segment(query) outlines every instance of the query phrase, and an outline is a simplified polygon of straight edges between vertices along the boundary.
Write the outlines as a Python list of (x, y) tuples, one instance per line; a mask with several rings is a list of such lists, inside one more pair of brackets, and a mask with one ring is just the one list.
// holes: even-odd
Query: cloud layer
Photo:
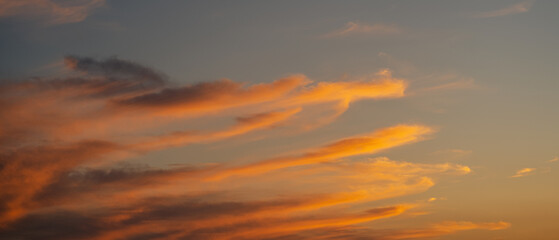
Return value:
[[(293, 133), (315, 129), (333, 121), (357, 101), (406, 97), (407, 81), (393, 77), (390, 71), (382, 70), (372, 79), (331, 82), (314, 82), (303, 75), (293, 75), (268, 83), (248, 84), (227, 79), (177, 86), (173, 86), (162, 73), (136, 63), (116, 58), (101, 60), (69, 55), (63, 62), (74, 73), (62, 78), (39, 78), (22, 81), (4, 81), (0, 87), (1, 122), (0, 179), (0, 238), (16, 239), (317, 239), (328, 237), (343, 239), (399, 239), (438, 236), (471, 229), (497, 230), (509, 227), (507, 223), (442, 222), (415, 229), (371, 229), (365, 226), (370, 222), (408, 214), (410, 209), (421, 208), (421, 204), (409, 203), (379, 205), (375, 201), (423, 192), (435, 185), (438, 179), (468, 174), (471, 170), (466, 166), (451, 163), (425, 164), (393, 160), (377, 155), (385, 151), (424, 140), (435, 132), (431, 127), (419, 124), (396, 124), (355, 136), (320, 141), (310, 148), (298, 149), (292, 154), (283, 154), (247, 162), (238, 161), (204, 164), (182, 159), (176, 167), (157, 167), (135, 163), (136, 158), (152, 152), (194, 144), (208, 144), (252, 134), (265, 141), (280, 130), (296, 129)], [(203, 128), (188, 127), (195, 118), (207, 121)], [(214, 124), (211, 120), (219, 120), (224, 124)]]

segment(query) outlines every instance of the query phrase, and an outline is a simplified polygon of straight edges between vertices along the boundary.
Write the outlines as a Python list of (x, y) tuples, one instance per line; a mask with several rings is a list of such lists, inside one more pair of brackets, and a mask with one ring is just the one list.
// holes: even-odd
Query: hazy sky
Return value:
[(559, 94), (559, 26), (559, 2), (550, 0), (392, 1), (177, 1), (111, 0), (0, 0), (0, 239), (472, 239), (559, 239), (559, 174)]

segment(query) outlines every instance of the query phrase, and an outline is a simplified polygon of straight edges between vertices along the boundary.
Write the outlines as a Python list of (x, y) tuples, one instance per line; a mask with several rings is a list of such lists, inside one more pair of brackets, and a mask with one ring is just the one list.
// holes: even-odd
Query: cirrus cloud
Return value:
[(399, 34), (403, 32), (401, 28), (394, 24), (386, 24), (378, 23), (371, 25), (363, 23), (356, 21), (350, 21), (342, 28), (323, 35), (323, 37), (328, 38), (339, 37), (343, 37), (351, 35), (388, 35)]
[[(234, 160), (222, 163), (201, 163), (191, 156), (179, 156), (179, 166), (154, 167), (161, 158), (151, 159), (155, 164), (139, 165), (136, 158), (154, 152), (195, 144), (199, 145), (231, 140), (249, 134), (261, 134), (261, 141), (273, 136), (274, 129), (283, 130), (300, 126), (302, 121), (317, 128), (334, 121), (357, 101), (406, 97), (407, 81), (393, 77), (389, 70), (382, 70), (375, 76), (367, 79), (329, 82), (314, 82), (303, 75), (291, 75), (269, 83), (248, 84), (231, 80), (220, 80), (176, 86), (171, 85), (164, 74), (143, 65), (114, 57), (102, 60), (76, 56), (67, 56), (64, 65), (74, 74), (57, 78), (40, 78), (21, 81), (4, 81), (0, 86), (1, 141), (0, 158), (0, 239), (224, 239), (247, 238), (259, 239), (304, 236), (311, 238), (356, 225), (406, 214), (409, 209), (422, 207), (413, 203), (377, 204), (378, 200), (405, 196), (427, 191), (441, 179), (470, 173), (470, 167), (452, 163), (428, 164), (392, 160), (378, 155), (383, 151), (424, 140), (435, 132), (432, 128), (421, 124), (396, 124), (355, 136), (331, 140), (312, 148), (300, 149), (298, 154), (281, 154), (247, 163)], [(451, 223), (446, 222), (424, 229), (400, 229), (400, 236), (438, 236), (469, 229), (501, 229), (506, 223)], [(199, 118), (225, 122), (217, 126), (206, 120), (203, 128), (196, 128), (190, 121)], [(315, 114), (313, 108), (329, 108), (330, 112)], [(366, 233), (374, 237), (390, 229)]]
[(472, 15), (472, 17), (477, 18), (489, 18), (498, 17), (528, 12), (534, 3), (536, 1), (532, 0), (527, 0), (529, 1), (525, 1), (521, 2), (496, 10), (477, 13)]
[(90, 0), (68, 1), (60, 2), (62, 1), (48, 0), (20, 0), (16, 1), (4, 0), (0, 0), (0, 17), (21, 16), (40, 19), (50, 25), (54, 25), (70, 23), (80, 22), (86, 19), (93, 9), (103, 6), (105, 4), (105, 0)]

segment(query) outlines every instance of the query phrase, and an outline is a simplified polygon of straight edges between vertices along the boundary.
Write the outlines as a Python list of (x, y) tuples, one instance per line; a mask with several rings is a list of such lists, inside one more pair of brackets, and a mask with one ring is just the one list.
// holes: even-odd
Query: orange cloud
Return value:
[(381, 229), (377, 228), (373, 229), (365, 227), (351, 226), (338, 226), (327, 228), (319, 229), (316, 231), (299, 232), (288, 236), (297, 239), (346, 239), (350, 240), (365, 239), (377, 239), (381, 240), (398, 239), (427, 239), (436, 238), (452, 234), (460, 231), (473, 230), (502, 230), (510, 227), (510, 223), (504, 222), (488, 222), (486, 223), (460, 222), (450, 221), (434, 224), (428, 227), (411, 229)]
[(314, 229), (323, 228), (343, 226), (351, 225), (399, 215), (410, 207), (405, 206), (397, 206), (393, 207), (374, 209), (369, 210), (363, 213), (358, 214), (327, 218), (309, 219), (285, 221), (281, 222), (249, 229), (242, 231), (238, 231), (228, 235), (228, 236), (223, 239), (231, 239), (237, 237), (250, 237), (254, 238), (259, 237), (267, 237), (296, 232)]
[[(286, 194), (296, 196), (313, 194), (298, 200), (283, 199), (279, 202), (285, 202), (290, 204), (282, 204), (280, 208), (269, 207), (265, 210), (240, 214), (226, 218), (226, 222), (233, 222), (242, 221), (264, 215), (285, 214), (295, 212), (303, 212), (337, 205), (376, 200), (411, 194), (425, 191), (434, 185), (433, 180), (427, 176), (443, 173), (467, 174), (470, 168), (452, 164), (444, 164), (430, 165), (391, 161), (383, 158), (366, 162), (346, 162), (314, 166), (311, 170), (295, 176), (288, 172), (269, 174), (264, 178), (259, 178), (258, 184), (251, 184), (243, 181), (231, 183), (235, 186), (242, 186), (252, 189), (266, 188), (280, 183), (290, 190), (282, 191)], [(102, 207), (107, 199), (111, 203), (117, 202), (121, 199), (129, 204), (146, 198), (166, 196), (170, 199), (176, 198), (176, 195), (187, 194), (192, 191), (197, 191), (191, 186), (204, 185), (198, 181), (213, 169), (204, 169), (180, 168), (166, 170), (124, 171), (116, 169), (109, 172), (94, 171), (85, 175), (78, 175), (61, 181), (48, 189), (54, 189), (59, 192), (46, 192), (41, 198), (46, 200), (45, 196), (64, 196), (63, 191), (74, 193), (73, 199), (80, 195), (87, 197), (89, 203), (95, 202)], [(223, 191), (229, 188), (226, 184), (218, 184), (216, 191)], [(212, 217), (211, 227), (222, 221)], [(305, 179), (306, 183), (304, 187), (295, 179)], [(86, 177), (89, 181), (80, 180), (81, 176)], [(61, 202), (55, 198), (57, 205), (62, 206)], [(195, 225), (205, 225), (198, 221)], [(144, 208), (150, 205), (141, 204)], [(310, 192), (304, 188), (314, 190)], [(207, 185), (204, 190), (209, 190)]]
[[(140, 208), (127, 210), (125, 214), (110, 215), (106, 217), (107, 221), (111, 221), (111, 225), (121, 226), (114, 230), (105, 229), (92, 239), (103, 239), (126, 238), (144, 234), (164, 234), (169, 231), (174, 233), (168, 236), (189, 236), (200, 231), (207, 231), (211, 233), (213, 228), (235, 224), (241, 224), (228, 230), (232, 234), (238, 231), (244, 234), (252, 234), (256, 236), (280, 234), (324, 227), (342, 226), (363, 221), (369, 221), (367, 217), (357, 217), (353, 219), (319, 219), (298, 223), (296, 227), (274, 228), (260, 232), (244, 232), (242, 225), (255, 219), (259, 219), (283, 216), (281, 222), (297, 222), (297, 218), (288, 220), (302, 213), (327, 207), (355, 202), (396, 196), (424, 190), (433, 185), (433, 182), (420, 176), (449, 170), (461, 172), (468, 168), (444, 164), (437, 166), (393, 162), (386, 159), (378, 159), (367, 165), (354, 165), (349, 162), (336, 168), (345, 173), (339, 177), (325, 178), (340, 183), (349, 177), (355, 179), (344, 183), (350, 185), (355, 189), (368, 189), (368, 191), (362, 191), (310, 196), (309, 198), (274, 200), (267, 202), (240, 202), (236, 204), (231, 204), (231, 213), (222, 207), (227, 203), (208, 203), (207, 208), (195, 202), (188, 204), (179, 204), (173, 209), (174, 215), (170, 215), (168, 211), (161, 211), (171, 207), (167, 203), (160, 205), (141, 201), (148, 196), (133, 195), (122, 198), (104, 193), (100, 195), (93, 194), (89, 195), (86, 208), (90, 208), (91, 204), (101, 206), (99, 200), (104, 199), (112, 204), (107, 206), (119, 208), (136, 205)], [(138, 178), (131, 175), (119, 179), (115, 173), (111, 173), (109, 183), (120, 185), (116, 193), (126, 192), (127, 187), (132, 189), (143, 188), (150, 190), (158, 189), (158, 184), (168, 184), (189, 176), (189, 169), (185, 171), (168, 171), (139, 173)], [(115, 186), (92, 182), (91, 190), (102, 191), (113, 188)], [(170, 195), (155, 194), (155, 196), (172, 202), (179, 199)], [(203, 211), (193, 218), (189, 218), (193, 211)], [(338, 188), (333, 184), (325, 183), (330, 186), (330, 192)], [(216, 209), (220, 211), (212, 211), (202, 214), (205, 209)], [(371, 185), (356, 185), (356, 183), (371, 182)], [(83, 182), (78, 179), (72, 179), (72, 184)], [(382, 187), (379, 183), (385, 184), (387, 191), (382, 191)], [(136, 224), (134, 219), (147, 219)], [(181, 214), (181, 207), (189, 214)], [(284, 175), (283, 182), (290, 178)], [(81, 190), (77, 188), (69, 192), (75, 192)], [(197, 179), (189, 177), (190, 181)], [(64, 206), (54, 202), (59, 207)], [(108, 209), (109, 214), (114, 211)], [(221, 214), (212, 217), (212, 214)], [(414, 178), (419, 180), (416, 184)], [(104, 212), (108, 210), (98, 210)], [(92, 176), (101, 176), (97, 174)]]
[(174, 146), (181, 146), (192, 143), (199, 143), (215, 141), (247, 133), (259, 129), (268, 128), (285, 121), (300, 111), (302, 109), (292, 109), (280, 112), (271, 112), (258, 114), (246, 117), (241, 117), (237, 118), (238, 123), (231, 127), (225, 130), (207, 133), (179, 132), (175, 132), (155, 138), (155, 139), (129, 145), (129, 148), (136, 150), (143, 151), (167, 148)]
[(115, 102), (116, 106), (125, 109), (150, 109), (163, 114), (179, 116), (188, 113), (208, 113), (237, 107), (260, 104), (262, 108), (286, 108), (301, 107), (305, 105), (325, 103), (341, 103), (339, 112), (344, 112), (350, 102), (365, 99), (370, 99), (403, 97), (407, 85), (404, 80), (393, 78), (388, 70), (377, 78), (366, 81), (356, 81), (320, 82), (314, 85), (303, 75), (294, 75), (281, 79), (269, 84), (258, 84), (244, 88), (242, 84), (227, 79), (214, 82), (203, 83), (176, 88), (168, 88), (156, 93), (151, 93), (127, 99), (122, 99)]
[(63, 141), (76, 136), (82, 139), (97, 135), (108, 129), (113, 130), (107, 132), (123, 131), (123, 129), (142, 121), (138, 116), (128, 116), (124, 124), (116, 126), (117, 120), (123, 118), (122, 112), (116, 112), (106, 108), (108, 99), (134, 96), (156, 90), (165, 84), (167, 77), (150, 69), (133, 62), (112, 58), (102, 61), (86, 58), (69, 56), (64, 59), (70, 69), (88, 74), (84, 76), (74, 77), (70, 76), (58, 79), (33, 79), (25, 81), (7, 81), (0, 84), (0, 102), (2, 106), (0, 112), (4, 117), (0, 121), (3, 134), (0, 138), (0, 142), (15, 146), (22, 142), (29, 143), (46, 139), (55, 138)]
[[(196, 219), (183, 219), (190, 214), (180, 215), (181, 208), (190, 213), (206, 208), (198, 203), (191, 206), (180, 204), (173, 211), (178, 215), (165, 215), (165, 220), (151, 221), (144, 223), (131, 224), (125, 223), (137, 219), (161, 219), (157, 216), (159, 207), (169, 208), (168, 203), (161, 204), (143, 200), (154, 196), (172, 202), (182, 199), (175, 194), (167, 195), (159, 190), (162, 185), (177, 184), (180, 188), (171, 191), (193, 191), (190, 187), (184, 184), (185, 179), (195, 185), (200, 184), (197, 180), (205, 174), (189, 169), (184, 169), (137, 172), (121, 172), (115, 171), (82, 175), (87, 181), (80, 180), (79, 175), (56, 184), (54, 188), (49, 186), (48, 189), (59, 189), (57, 194), (68, 195), (64, 192), (77, 193), (86, 193), (87, 198), (74, 196), (64, 200), (88, 199), (86, 208), (90, 208), (91, 204), (101, 207), (139, 206), (139, 209), (130, 209), (123, 215), (107, 216), (114, 224), (120, 222), (125, 225), (115, 230), (106, 229), (101, 235), (110, 239), (116, 236), (123, 238), (146, 232), (146, 229), (181, 229), (187, 233), (201, 229), (218, 227), (233, 224), (237, 224), (266, 217), (279, 216), (290, 218), (292, 214), (299, 215), (306, 212), (343, 204), (376, 200), (425, 191), (434, 184), (432, 180), (424, 176), (446, 172), (462, 174), (470, 172), (468, 167), (451, 164), (417, 164), (392, 161), (381, 157), (368, 162), (338, 162), (318, 165), (318, 171), (309, 171), (305, 177), (307, 188), (321, 190), (311, 184), (313, 178), (320, 179), (319, 186), (328, 186), (328, 191), (320, 194), (306, 197), (279, 199), (266, 202), (251, 202), (243, 201), (230, 206), (237, 211), (229, 213), (223, 208), (218, 212), (200, 213)], [(302, 179), (303, 175), (296, 178), (284, 174), (278, 180), (283, 184), (296, 183), (300, 185), (300, 181), (293, 181), (289, 179)], [(208, 210), (229, 203), (208, 203)], [(140, 189), (151, 191), (151, 195), (138, 195)], [(65, 206), (57, 200), (51, 203), (60, 208)], [(275, 179), (268, 176), (260, 180), (264, 182)], [(64, 187), (65, 182), (71, 184), (70, 188)], [(41, 199), (54, 193), (45, 193)], [(302, 196), (299, 192), (292, 196)], [(174, 225), (167, 222), (177, 223), (179, 226)], [(77, 183), (86, 184), (80, 187)], [(207, 216), (212, 220), (204, 220)], [(353, 192), (343, 192), (351, 189)], [(218, 213), (222, 215), (211, 216)]]
[(274, 100), (287, 94), (296, 88), (309, 82), (304, 75), (295, 75), (272, 82), (268, 84), (259, 84), (244, 88), (242, 84), (226, 79), (218, 81), (186, 86), (178, 88), (169, 88), (157, 93), (152, 93), (118, 101), (116, 106), (131, 108), (153, 109), (164, 114), (175, 115), (181, 115), (194, 112), (212, 112), (230, 108), (270, 101)]
[[(181, 202), (174, 198), (167, 198), (162, 203), (146, 201), (136, 203), (142, 210), (129, 210), (126, 214), (119, 216), (116, 222), (114, 217), (109, 217), (114, 225), (124, 224), (117, 229), (104, 232), (97, 236), (92, 237), (92, 239), (105, 239), (128, 238), (137, 234), (148, 234), (159, 231), (175, 231), (182, 237), (201, 231), (203, 232), (226, 227), (227, 237), (238, 231), (248, 231), (243, 225), (258, 220), (264, 226), (290, 222), (290, 219), (301, 220), (301, 213), (351, 201), (356, 198), (362, 198), (361, 193), (338, 193), (322, 195), (300, 196), (293, 198), (280, 198), (267, 201), (217, 202), (208, 202), (190, 201)], [(218, 238), (222, 234), (210, 233), (211, 238)], [(322, 218), (312, 220), (314, 222), (327, 222)], [(164, 209), (173, 209), (173, 214), (166, 213)], [(129, 225), (127, 222), (138, 223)]]
[[(2, 131), (3, 154), (22, 153), (29, 150), (26, 145), (43, 145), (43, 141), (55, 138), (61, 144), (53, 144), (53, 150), (95, 141), (83, 140), (92, 135), (120, 142), (98, 154), (83, 157), (78, 154), (74, 157), (54, 158), (46, 164), (36, 164), (34, 169), (25, 169), (21, 163), (31, 161), (38, 161), (48, 155), (27, 156), (25, 161), (12, 161), (4, 164), (3, 175), (11, 180), (5, 179), (7, 205), (4, 220), (14, 219), (41, 205), (30, 199), (57, 178), (84, 164), (99, 163), (102, 156), (117, 150), (134, 150), (147, 151), (198, 142), (211, 142), (274, 126), (285, 121), (301, 111), (304, 105), (334, 102), (339, 107), (336, 116), (344, 112), (350, 102), (361, 99), (401, 97), (406, 87), (405, 81), (391, 78), (390, 73), (385, 71), (374, 80), (324, 83), (313, 85), (303, 75), (296, 75), (267, 84), (258, 84), (246, 87), (241, 84), (228, 80), (160, 90), (166, 83), (166, 78), (163, 74), (135, 63), (115, 58), (100, 61), (83, 57), (69, 56), (65, 58), (65, 67), (81, 73), (80, 76), (57, 79), (42, 79), (19, 82), (6, 82), (0, 85), (2, 112)], [(173, 132), (143, 141), (129, 143), (124, 139), (115, 137), (134, 127), (144, 131), (154, 128), (154, 124), (144, 124), (146, 119), (151, 119), (163, 112), (186, 111), (207, 113), (223, 111), (228, 108), (251, 105), (261, 104), (260, 108), (280, 109), (238, 118), (236, 124), (224, 130), (205, 132)], [(17, 182), (32, 182), (25, 188), (18, 187)], [(123, 111), (116, 111), (115, 104), (124, 107)], [(183, 178), (184, 174), (177, 171), (175, 178)], [(171, 173), (168, 178), (157, 179), (175, 179)], [(90, 152), (84, 148), (84, 153)]]
[[(420, 125), (397, 125), (359, 136), (342, 139), (320, 147), (304, 150), (302, 154), (278, 157), (239, 166), (208, 164), (161, 168), (134, 165), (132, 157), (158, 150), (195, 143), (210, 143), (278, 126), (292, 126), (304, 116), (316, 121), (307, 125), (314, 126), (329, 123), (345, 112), (353, 102), (366, 99), (396, 98), (405, 96), (407, 85), (403, 79), (394, 78), (389, 70), (382, 70), (374, 77), (360, 80), (313, 83), (303, 75), (293, 75), (273, 82), (252, 85), (225, 80), (169, 88), (166, 75), (136, 63), (115, 58), (100, 60), (68, 55), (64, 64), (77, 75), (54, 79), (41, 79), (0, 84), (0, 112), (5, 118), (0, 119), (1, 141), (9, 143), (0, 148), (0, 219), (2, 237), (15, 238), (24, 231), (33, 238), (80, 239), (105, 239), (159, 237), (167, 239), (190, 238), (276, 237), (350, 226), (356, 224), (399, 215), (411, 206), (406, 205), (368, 210), (372, 201), (423, 192), (432, 187), (441, 174), (468, 174), (469, 167), (455, 164), (422, 164), (378, 158), (358, 161), (346, 158), (370, 154), (423, 140), (433, 129)], [(237, 118), (230, 127), (200, 131), (195, 128), (189, 130), (187, 120), (202, 116), (209, 118)], [(446, 233), (469, 227), (464, 224), (453, 225), (435, 225), (431, 230)], [(126, 162), (124, 167), (106, 159), (110, 157)], [(86, 229), (77, 233), (67, 229)]]
[(449, 221), (435, 224), (431, 227), (422, 229), (410, 230), (404, 230), (399, 232), (395, 232), (390, 235), (392, 236), (386, 236), (385, 239), (410, 239), (421, 238), (434, 237), (446, 235), (454, 233), (458, 231), (471, 230), (477, 229), (494, 230), (499, 230), (506, 229), (510, 227), (510, 223), (504, 222), (475, 223), (471, 222), (459, 222)]
[(0, 194), (0, 199), (2, 199), (0, 210), (0, 225), (24, 215), (29, 208), (32, 208), (36, 204), (30, 199), (39, 191), (50, 183), (57, 175), (70, 170), (89, 160), (100, 157), (104, 154), (118, 147), (114, 144), (109, 142), (97, 141), (87, 141), (74, 144), (32, 147), (28, 147), (14, 151), (2, 153), (0, 164), (0, 187), (2, 190)]
[(350, 102), (362, 99), (391, 98), (400, 97), (404, 97), (404, 92), (407, 86), (406, 82), (400, 79), (392, 78), (392, 75), (390, 71), (385, 69), (376, 74), (381, 78), (368, 81), (329, 82), (322, 82), (311, 88), (305, 89), (291, 98), (287, 100), (287, 105), (294, 105), (335, 101)]
[(534, 171), (537, 169), (533, 168), (524, 168), (522, 169), (517, 171), (515, 175), (511, 176), (512, 177), (514, 178), (519, 177), (523, 177), (529, 175)]
[(15, 82), (6, 82), (0, 85), (1, 114), (8, 117), (0, 119), (1, 130), (0, 142), (15, 146), (21, 143), (56, 137), (61, 140), (76, 140), (92, 138), (111, 138), (116, 135), (131, 135), (142, 136), (145, 132), (167, 124), (206, 115), (231, 114), (231, 109), (252, 112), (281, 112), (287, 109), (297, 109), (301, 108), (301, 112), (311, 112), (305, 106), (323, 104), (333, 105), (332, 112), (318, 115), (312, 114), (312, 122), (305, 124), (305, 131), (331, 122), (348, 109), (350, 103), (358, 100), (402, 97), (407, 86), (404, 80), (392, 77), (389, 71), (380, 72), (377, 77), (363, 81), (343, 81), (312, 84), (304, 75), (294, 75), (269, 83), (256, 84), (250, 86), (229, 80), (202, 83), (175, 88), (163, 88), (167, 83), (167, 77), (163, 74), (134, 62), (113, 58), (106, 59), (101, 61), (86, 57), (68, 56), (64, 59), (66, 67), (81, 74), (77, 77), (67, 77), (59, 79), (43, 79)]
[[(286, 218), (270, 215), (266, 217), (260, 216), (258, 222), (249, 222), (252, 224), (239, 224), (235, 222), (222, 222), (221, 227), (217, 228), (216, 222), (207, 221), (210, 225), (196, 231), (196, 227), (192, 228), (192, 226), (201, 226), (195, 222), (165, 220), (161, 222), (147, 222), (139, 226), (135, 226), (126, 229), (113, 231), (91, 239), (104, 239), (127, 238), (140, 234), (149, 234), (170, 232), (167, 237), (173, 239), (187, 238), (200, 239), (233, 239), (237, 237), (244, 237), (257, 238), (279, 236), (308, 230), (341, 226), (346, 226), (399, 215), (411, 207), (409, 206), (394, 206), (390, 207), (371, 209), (360, 213), (352, 214), (344, 214), (335, 217), (329, 215), (323, 216)], [(218, 223), (224, 219), (217, 218)]]
[(309, 105), (317, 106), (319, 104), (329, 104), (330, 113), (326, 114), (325, 116), (321, 113), (312, 113), (315, 122), (304, 126), (305, 129), (312, 129), (330, 123), (346, 111), (353, 102), (365, 99), (397, 98), (405, 96), (405, 91), (407, 87), (406, 81), (393, 77), (391, 71), (387, 69), (383, 69), (376, 73), (376, 76), (370, 79), (351, 81), (321, 82), (311, 86), (306, 86), (299, 91), (293, 93), (288, 96), (269, 105), (274, 108), (283, 107), (303, 107)]
[(211, 177), (214, 181), (236, 175), (249, 176), (262, 174), (267, 172), (284, 168), (312, 164), (335, 159), (351, 156), (376, 153), (376, 152), (405, 144), (421, 140), (423, 136), (434, 131), (428, 127), (416, 125), (398, 125), (398, 126), (382, 129), (365, 136), (345, 139), (304, 154), (300, 156), (288, 157), (267, 160), (243, 166), (226, 169)]
[[(293, 182), (284, 179), (305, 179), (305, 184), (307, 188), (318, 192), (323, 191), (336, 191), (340, 192), (360, 189), (363, 197), (354, 200), (354, 202), (359, 202), (372, 201), (423, 192), (435, 185), (435, 181), (432, 177), (444, 174), (453, 174), (460, 175), (467, 174), (471, 171), (468, 167), (456, 164), (422, 164), (398, 161), (393, 161), (382, 157), (364, 161), (339, 161), (310, 165), (304, 168), (293, 169), (292, 171), (284, 170), (276, 174), (272, 173), (265, 174), (267, 179), (277, 178), (285, 189), (298, 189), (297, 181)], [(285, 192), (289, 192), (289, 190), (281, 190)]]

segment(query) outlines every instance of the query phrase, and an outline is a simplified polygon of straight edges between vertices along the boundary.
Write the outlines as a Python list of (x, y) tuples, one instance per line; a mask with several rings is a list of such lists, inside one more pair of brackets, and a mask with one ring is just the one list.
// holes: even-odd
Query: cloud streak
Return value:
[[(137, 164), (137, 158), (153, 152), (195, 144), (199, 145), (231, 140), (249, 134), (259, 135), (259, 141), (265, 141), (275, 133), (303, 125), (313, 127), (301, 129), (308, 130), (333, 122), (356, 101), (406, 97), (407, 81), (393, 77), (389, 70), (382, 70), (369, 79), (315, 83), (302, 74), (288, 76), (269, 83), (249, 84), (226, 79), (178, 86), (172, 85), (164, 74), (143, 65), (114, 57), (102, 60), (68, 55), (63, 62), (71, 72), (68, 76), (3, 82), (0, 86), (1, 139), (0, 159), (0, 239), (193, 239), (278, 238), (292, 236), (304, 236), (311, 239), (335, 229), (351, 228), (355, 225), (405, 214), (408, 209), (422, 207), (413, 203), (380, 205), (374, 201), (424, 192), (435, 185), (439, 178), (468, 174), (471, 170), (466, 166), (451, 163), (425, 164), (393, 160), (383, 157), (367, 158), (385, 151), (424, 140), (435, 132), (431, 127), (418, 124), (398, 124), (363, 134), (333, 140), (329, 143), (295, 151), (301, 154), (278, 154), (251, 162), (200, 163), (192, 156), (181, 156), (180, 165), (167, 167)], [(447, 223), (420, 230), (401, 229), (400, 236), (434, 236), (467, 229), (499, 229), (491, 224)], [(377, 232), (368, 232), (370, 236), (385, 236)], [(195, 120), (200, 121), (202, 126), (191, 124)]]
[(459, 231), (479, 229), (492, 230), (500, 230), (509, 228), (512, 224), (505, 222), (473, 223), (474, 222), (458, 222), (451, 221), (439, 223), (427, 228), (414, 230), (406, 230), (394, 233), (393, 235), (385, 237), (384, 239), (409, 239), (424, 238), (442, 236), (454, 233)]
[(0, 0), (0, 17), (21, 16), (44, 20), (49, 25), (54, 25), (80, 22), (86, 19), (94, 9), (101, 7), (105, 4), (105, 0), (88, 0), (67, 2), (50, 0), (22, 0), (18, 1)]
[(534, 168), (525, 168), (518, 170), (515, 175), (511, 176), (513, 178), (522, 177), (527, 176), (533, 173), (536, 169)]
[(472, 17), (477, 18), (490, 18), (499, 17), (516, 14), (527, 12), (528, 12), (534, 3), (534, 1), (530, 0), (529, 1), (525, 1), (521, 2), (505, 7), (501, 9), (473, 14)]
[(323, 37), (328, 38), (340, 37), (344, 37), (352, 35), (391, 35), (398, 34), (402, 33), (402, 29), (394, 24), (389, 25), (380, 23), (375, 23), (377, 24), (370, 25), (356, 21), (350, 21), (342, 28), (323, 35)]
[(220, 180), (231, 176), (240, 175), (257, 175), (279, 169), (310, 164), (352, 156), (367, 154), (372, 154), (382, 150), (421, 140), (424, 135), (432, 132), (433, 130), (425, 126), (403, 125), (393, 127), (380, 130), (365, 136), (345, 139), (336, 142), (325, 146), (316, 150), (307, 152), (300, 156), (272, 159), (259, 162), (243, 166), (227, 169), (210, 178), (213, 180)]

